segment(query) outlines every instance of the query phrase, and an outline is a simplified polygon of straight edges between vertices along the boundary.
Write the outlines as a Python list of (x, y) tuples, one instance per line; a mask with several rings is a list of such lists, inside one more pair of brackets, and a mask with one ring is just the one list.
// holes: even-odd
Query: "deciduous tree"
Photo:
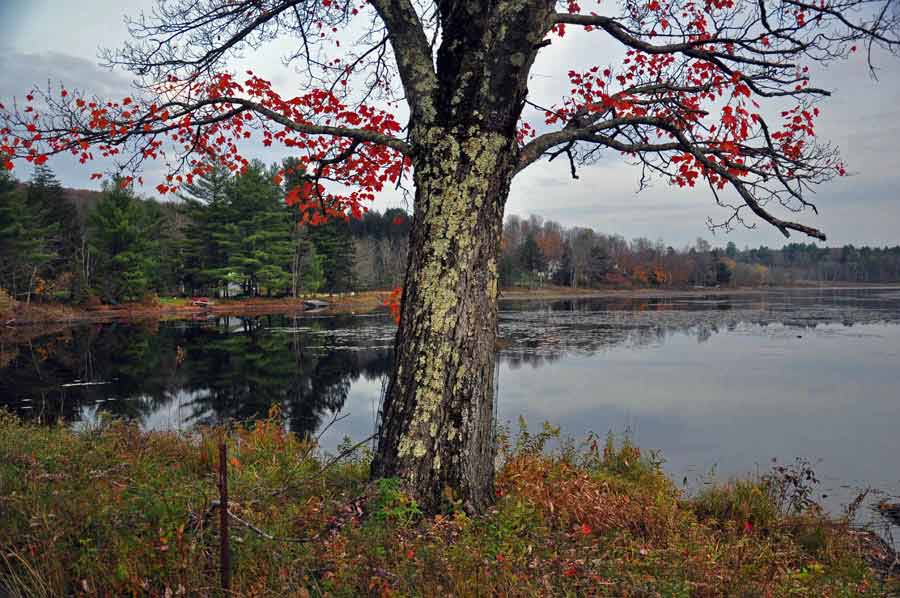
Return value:
[[(818, 102), (830, 93), (811, 82), (808, 65), (842, 59), (858, 49), (900, 48), (895, 0), (626, 0), (596, 9), (571, 0), (432, 0), (160, 0), (152, 16), (131, 21), (135, 41), (106, 58), (136, 74), (144, 94), (104, 101), (59, 88), (27, 95), (24, 102), (0, 110), (0, 160), (9, 167), (18, 158), (40, 164), (53, 153), (70, 152), (85, 161), (103, 154), (135, 168), (145, 159), (164, 158), (172, 172), (157, 188), (164, 194), (204, 173), (211, 158), (238, 170), (248, 166), (238, 147), (255, 134), (266, 144), (281, 143), (297, 151), (309, 178), (286, 196), (309, 223), (360, 215), (366, 201), (412, 168), (415, 204), (393, 372), (384, 403), (373, 474), (399, 477), (426, 510), (435, 510), (448, 495), (477, 512), (493, 501), (493, 386), (498, 257), (505, 204), (513, 176), (543, 158), (566, 157), (574, 171), (605, 153), (618, 152), (678, 186), (707, 185), (717, 201), (733, 210), (723, 226), (732, 226), (753, 215), (787, 234), (794, 230), (824, 240), (823, 232), (779, 214), (811, 207), (806, 190), (845, 172), (835, 149), (814, 139)], [(597, 40), (619, 44), (625, 55), (600, 56), (596, 65), (568, 72), (569, 83), (552, 106), (537, 106), (528, 96), (529, 75), (538, 53), (576, 27), (590, 30)], [(222, 69), (230, 55), (288, 34), (297, 40), (291, 57), (304, 75), (304, 88), (298, 95), (283, 95), (254, 73), (239, 76)], [(409, 109), (407, 125), (371, 103), (375, 98), (390, 110), (402, 99)], [(347, 32), (355, 32), (356, 44), (348, 44)]]

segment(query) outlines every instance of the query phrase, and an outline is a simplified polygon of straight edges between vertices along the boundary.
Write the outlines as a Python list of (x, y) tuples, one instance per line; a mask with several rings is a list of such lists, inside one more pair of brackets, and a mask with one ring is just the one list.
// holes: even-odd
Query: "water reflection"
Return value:
[[(136, 324), (100, 324), (73, 328), (18, 345), (0, 346), (0, 403), (26, 416), (75, 422), (103, 412), (142, 420), (153, 427), (207, 424), (228, 420), (249, 420), (265, 416), (273, 404), (282, 405), (290, 429), (302, 434), (314, 432), (325, 418), (342, 409), (354, 385), (365, 381), (377, 387), (390, 367), (394, 327), (384, 315), (290, 318), (279, 316)], [(802, 337), (806, 329), (823, 336), (867, 324), (893, 324), (900, 321), (900, 290), (809, 291), (667, 298), (504, 302), (500, 313), (501, 369), (517, 372), (523, 365), (538, 369), (564, 360), (683, 344), (682, 337), (704, 344), (717, 335), (750, 334), (758, 339), (745, 348), (754, 363), (771, 355), (772, 348), (763, 339)], [(532, 386), (522, 387), (521, 379), (505, 376), (500, 399), (525, 393), (530, 403), (540, 402)], [(588, 359), (592, 380), (604, 375), (608, 359)], [(681, 369), (690, 370), (690, 348), (683, 348)], [(652, 352), (641, 351), (644, 370), (652, 368)], [(670, 384), (683, 384), (684, 373), (675, 370)], [(516, 401), (502, 400), (502, 407), (528, 407)], [(789, 358), (782, 349), (775, 358)], [(615, 378), (602, 383), (616, 385)]]
[[(587, 433), (631, 430), (640, 446), (662, 451), (675, 478), (696, 480), (715, 466), (720, 475), (743, 474), (768, 465), (770, 458), (789, 459), (798, 456), (822, 463), (821, 475), (830, 485), (869, 485), (900, 489), (900, 437), (895, 430), (900, 417), (897, 366), (900, 361), (900, 289), (774, 292), (745, 295), (686, 296), (663, 299), (598, 299), (500, 304), (499, 421), (514, 421), (521, 414), (534, 425), (549, 420), (577, 439)], [(0, 403), (26, 417), (84, 423), (104, 412), (134, 418), (150, 428), (184, 427), (233, 419), (248, 420), (265, 416), (273, 404), (282, 405), (287, 427), (300, 434), (315, 433), (336, 414), (347, 415), (322, 440), (332, 449), (345, 434), (358, 439), (371, 435), (384, 376), (389, 372), (395, 327), (386, 315), (373, 316), (224, 318), (207, 321), (82, 326), (20, 344), (0, 344)]]
[(133, 325), (114, 324), (78, 327), (16, 347), (0, 375), (0, 393), (5, 404), (22, 415), (53, 422), (59, 419), (74, 422), (94, 417), (101, 411), (144, 421), (153, 427), (184, 426), (265, 417), (272, 405), (281, 405), (289, 428), (302, 435), (316, 431), (324, 418), (343, 408), (352, 384), (358, 380), (380, 380), (391, 364), (390, 346), (376, 330), (391, 331), (387, 325), (371, 326), (350, 346), (344, 333), (348, 326), (359, 327), (359, 322), (345, 318), (299, 320), (270, 316), (259, 318), (222, 318), (201, 323), (191, 322)]

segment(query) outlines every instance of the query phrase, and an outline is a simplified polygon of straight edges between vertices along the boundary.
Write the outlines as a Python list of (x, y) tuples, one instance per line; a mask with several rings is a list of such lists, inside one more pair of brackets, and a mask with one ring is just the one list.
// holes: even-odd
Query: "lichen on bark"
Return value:
[[(472, 511), (480, 512), (493, 500), (493, 401), (498, 282), (497, 264), (504, 208), (518, 156), (517, 124), (527, 92), (528, 74), (542, 39), (551, 27), (554, 1), (500, 0), (493, 2), (440, 3), (441, 40), (433, 65), (424, 60), (421, 49), (400, 48), (404, 84), (413, 106), (409, 132), (416, 196), (394, 369), (385, 397), (373, 476), (399, 476), (425, 510), (436, 511), (448, 488)], [(377, 6), (410, 5), (406, 0), (374, 0)], [(434, 66), (435, 80), (420, 74)]]
[(496, 263), (502, 217), (515, 152), (512, 138), (496, 132), (479, 130), (476, 126), (458, 134), (435, 128), (420, 132), (419, 144), (430, 149), (415, 162), (417, 192), (414, 239), (415, 257), (407, 281), (412, 297), (407, 297), (401, 325), (410, 338), (398, 340), (397, 370), (391, 391), (406, 400), (392, 400), (385, 418), (403, 417), (404, 424), (396, 440), (396, 452), (390, 456), (392, 470), (420, 493), (423, 485), (432, 489), (424, 494), (439, 499), (445, 487), (458, 488), (460, 478), (469, 478), (471, 483), (490, 488), (483, 480), (493, 473), (484, 469), (494, 444), (490, 425), (492, 400), (493, 345), (496, 321)]

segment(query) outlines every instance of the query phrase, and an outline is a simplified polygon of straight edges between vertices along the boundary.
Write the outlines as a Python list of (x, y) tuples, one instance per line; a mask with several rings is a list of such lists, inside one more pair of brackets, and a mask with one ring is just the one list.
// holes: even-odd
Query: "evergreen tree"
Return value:
[(244, 294), (257, 295), (264, 291), (268, 294), (283, 292), (291, 286), (290, 268), (295, 250), (291, 237), (292, 223), (280, 189), (272, 183), (273, 175), (259, 162), (253, 162), (246, 171), (237, 177), (227, 191), (229, 221), (215, 236), (227, 256), (225, 266), (220, 270), (227, 282), (239, 284)]
[(183, 202), (182, 213), (187, 220), (184, 230), (184, 236), (180, 250), (183, 260), (181, 278), (186, 289), (192, 294), (205, 294), (224, 285), (222, 274), (228, 258), (215, 233), (231, 220), (228, 190), (232, 183), (231, 174), (225, 167), (213, 164), (210, 171), (196, 178), (191, 183), (184, 185), (183, 192), (179, 196)]
[(726, 247), (725, 253), (728, 258), (732, 259), (736, 259), (738, 252), (736, 244), (732, 241), (729, 241)]
[(599, 245), (595, 245), (590, 249), (589, 258), (585, 274), (588, 278), (589, 284), (595, 284), (603, 282), (604, 278), (611, 270), (611, 260), (606, 251)]
[[(303, 290), (315, 293), (322, 289), (325, 283), (323, 256), (317, 252), (309, 227), (301, 222), (302, 216), (301, 211), (288, 207), (292, 225), (291, 235), (293, 247), (293, 253), (290, 266), (292, 295), (296, 296)], [(289, 157), (282, 161), (282, 171), (284, 179), (283, 193), (287, 194), (293, 189), (301, 186), (309, 180), (304, 167), (297, 158)]]
[(529, 234), (520, 246), (519, 253), (519, 262), (524, 271), (524, 273), (529, 282), (542, 274), (546, 268), (546, 259), (533, 234)]
[(48, 237), (49, 233), (42, 224), (42, 219), (38, 211), (29, 207), (26, 193), (17, 188), (16, 183), (5, 170), (0, 170), (0, 284), (8, 290), (13, 297), (30, 301), (35, 285), (54, 255), (49, 246)]
[(343, 292), (353, 288), (353, 279), (352, 275), (354, 255), (354, 247), (348, 222), (338, 220), (322, 225), (309, 227), (309, 234), (317, 255), (322, 259), (322, 266), (324, 270), (324, 290), (331, 292)]
[(37, 165), (34, 169), (32, 178), (27, 188), (26, 200), (32, 219), (32, 230), (40, 237), (43, 250), (47, 258), (37, 272), (38, 276), (50, 283), (53, 290), (68, 294), (71, 290), (77, 249), (79, 242), (79, 232), (77, 211), (74, 205), (66, 199), (64, 191), (52, 170), (47, 165)]
[(302, 273), (302, 280), (303, 288), (309, 292), (316, 293), (320, 291), (325, 285), (326, 281), (323, 256), (318, 254), (314, 244), (310, 244), (308, 253), (304, 257), (300, 265)]
[(715, 280), (718, 285), (726, 285), (730, 283), (732, 276), (732, 270), (723, 259), (718, 259), (715, 263)]
[(157, 238), (153, 235), (159, 226), (158, 216), (141, 201), (135, 197), (130, 187), (122, 187), (117, 180), (104, 186), (104, 196), (89, 214), (88, 218), (90, 245), (97, 258), (97, 266), (94, 286), (103, 299), (114, 301), (139, 299), (152, 289), (156, 288), (159, 258)]

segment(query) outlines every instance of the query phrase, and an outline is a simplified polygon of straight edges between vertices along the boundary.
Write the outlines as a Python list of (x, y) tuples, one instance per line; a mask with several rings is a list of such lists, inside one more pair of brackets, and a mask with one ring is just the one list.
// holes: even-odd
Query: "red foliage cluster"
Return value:
[[(722, 165), (727, 172), (738, 177), (746, 175), (746, 155), (753, 153), (746, 143), (763, 135), (759, 103), (753, 99), (747, 76), (736, 70), (728, 77), (714, 64), (706, 60), (693, 60), (686, 69), (686, 84), (680, 87), (664, 82), (668, 79), (667, 70), (676, 64), (675, 54), (651, 54), (629, 49), (618, 73), (609, 67), (595, 66), (584, 72), (569, 70), (570, 95), (544, 113), (545, 125), (558, 125), (573, 122), (586, 115), (602, 115), (611, 120), (654, 126), (651, 142), (676, 138), (675, 130), (689, 140), (697, 152), (680, 151), (669, 158), (668, 162), (677, 166), (667, 171), (671, 183), (681, 187), (693, 187), (701, 177), (720, 190), (727, 182), (709, 163)], [(781, 130), (771, 133), (771, 142), (775, 149), (767, 163), (757, 164), (760, 169), (774, 173), (781, 157), (802, 161), (804, 148), (815, 135), (814, 120), (820, 113), (819, 108), (799, 104), (780, 113), (783, 120)], [(520, 144), (527, 136), (534, 136), (534, 126), (525, 123), (519, 133)], [(840, 160), (834, 160), (828, 167), (843, 177), (846, 169)], [(797, 85), (798, 90), (808, 85), (808, 80), (802, 79)], [(704, 27), (699, 19), (695, 25)]]
[(388, 307), (392, 317), (398, 325), (400, 321), (401, 311), (401, 305), (403, 290), (400, 286), (393, 290), (383, 304)]
[[(402, 128), (391, 114), (363, 104), (351, 110), (331, 90), (315, 89), (296, 97), (284, 98), (272, 89), (271, 83), (249, 72), (242, 84), (228, 73), (216, 74), (210, 81), (193, 84), (188, 92), (195, 98), (193, 110), (184, 110), (179, 103), (145, 102), (131, 97), (105, 102), (75, 95), (62, 88), (56, 97), (46, 95), (42, 98), (55, 118), (44, 119), (35, 106), (35, 92), (27, 95), (25, 109), (12, 115), (0, 104), (1, 122), (24, 121), (24, 134), (15, 134), (8, 125), (0, 129), (0, 155), (6, 168), (12, 170), (16, 156), (34, 164), (43, 164), (51, 154), (70, 153), (84, 163), (99, 157), (118, 157), (139, 138), (138, 160), (164, 160), (169, 165), (169, 174), (155, 189), (161, 194), (177, 192), (182, 185), (209, 171), (211, 163), (219, 163), (234, 171), (244, 171), (249, 163), (239, 149), (240, 143), (257, 136), (266, 147), (278, 143), (299, 154), (299, 173), (278, 172), (274, 181), (281, 185), (287, 173), (300, 175), (304, 182), (288, 190), (286, 201), (301, 210), (307, 223), (318, 224), (332, 218), (361, 217), (367, 203), (388, 183), (395, 183), (410, 164), (408, 159), (391, 147), (328, 134), (329, 127), (350, 127), (383, 135), (395, 134)], [(128, 174), (119, 180), (124, 187), (136, 181)], [(59, 126), (59, 114), (64, 115), (69, 126)], [(327, 180), (336, 184), (330, 193), (326, 188)], [(91, 179), (103, 178), (101, 173), (93, 173)]]

